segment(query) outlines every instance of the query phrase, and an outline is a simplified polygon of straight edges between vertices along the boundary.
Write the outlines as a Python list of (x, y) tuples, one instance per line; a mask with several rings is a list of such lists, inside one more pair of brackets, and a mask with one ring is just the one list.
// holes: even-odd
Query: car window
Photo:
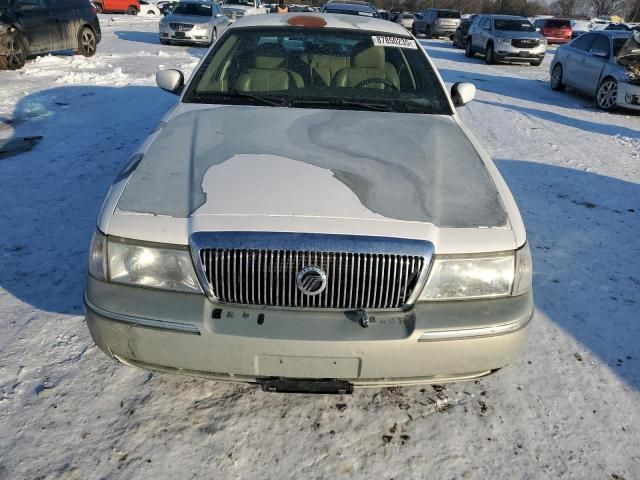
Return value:
[(479, 27), (483, 29), (485, 29), (489, 28), (490, 22), (489, 18), (485, 17), (486, 18), (482, 18), (482, 19), (479, 23)]
[(571, 43), (571, 46), (576, 49), (584, 51), (589, 51), (591, 47), (596, 39), (596, 34), (586, 34), (579, 37), (575, 41)]
[(610, 53), (610, 42), (608, 37), (603, 35), (596, 35), (596, 38), (590, 50), (591, 53), (601, 53), (599, 52), (606, 53), (608, 56)]
[(569, 20), (550, 19), (552, 20), (547, 20), (546, 26), (549, 28), (560, 28), (571, 27), (571, 24)]
[(516, 31), (531, 32), (535, 30), (529, 21), (525, 19), (499, 19), (495, 18), (494, 21), (494, 29), (500, 31)]
[(440, 10), (442, 11), (437, 11), (437, 18), (450, 18), (457, 19), (461, 18), (459, 12), (455, 11), (448, 11)]
[(173, 9), (172, 13), (177, 14), (187, 15), (202, 16), (212, 16), (212, 5), (205, 4), (191, 3), (177, 3)]
[[(447, 96), (425, 56), (413, 38), (334, 29), (260, 28), (239, 29), (223, 37), (209, 54), (195, 75), (183, 100), (187, 102), (206, 103), (257, 104), (274, 103), (278, 106), (294, 106), (318, 108), (339, 108), (445, 114), (451, 113)], [(261, 96), (277, 100), (264, 101)]]
[(614, 38), (613, 41), (613, 52), (614, 56), (617, 56), (620, 52), (622, 48), (628, 40), (625, 38)]

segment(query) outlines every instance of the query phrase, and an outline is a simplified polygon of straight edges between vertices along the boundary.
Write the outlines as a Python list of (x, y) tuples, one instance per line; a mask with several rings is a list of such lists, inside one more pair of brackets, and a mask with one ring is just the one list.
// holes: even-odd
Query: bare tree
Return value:
[(552, 8), (554, 13), (561, 16), (566, 17), (574, 17), (576, 10), (576, 6), (577, 0), (558, 0), (554, 2)]
[(622, 2), (622, 0), (591, 0), (591, 12), (595, 18), (610, 16), (615, 13)]

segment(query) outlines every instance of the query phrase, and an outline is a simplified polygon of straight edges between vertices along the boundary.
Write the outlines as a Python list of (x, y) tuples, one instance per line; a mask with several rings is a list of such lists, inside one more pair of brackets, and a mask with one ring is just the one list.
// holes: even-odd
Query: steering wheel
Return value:
[(399, 91), (399, 87), (397, 86), (392, 82), (388, 80), (381, 78), (371, 78), (363, 80), (354, 86), (354, 88), (357, 88), (362, 87), (368, 85), (372, 83), (379, 83), (384, 85), (390, 87), (396, 91)]

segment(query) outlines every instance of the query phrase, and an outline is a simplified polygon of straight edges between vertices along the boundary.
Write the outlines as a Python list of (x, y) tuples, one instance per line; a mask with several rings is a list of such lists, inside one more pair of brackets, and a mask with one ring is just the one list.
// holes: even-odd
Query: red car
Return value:
[(91, 0), (98, 13), (126, 13), (130, 15), (137, 15), (140, 10), (140, 5), (139, 0)]
[(555, 18), (551, 18), (549, 19), (539, 19), (534, 22), (534, 26), (541, 34), (547, 38), (548, 43), (566, 43), (571, 41), (572, 31), (571, 23), (569, 19)]

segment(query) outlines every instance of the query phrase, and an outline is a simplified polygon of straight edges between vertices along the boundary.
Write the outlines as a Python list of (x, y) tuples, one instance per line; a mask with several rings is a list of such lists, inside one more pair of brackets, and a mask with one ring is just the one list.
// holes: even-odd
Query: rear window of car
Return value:
[(448, 18), (457, 19), (461, 18), (460, 12), (456, 11), (437, 11), (437, 17), (440, 18)]
[(404, 19), (415, 19), (415, 16), (412, 14), (403, 14), (402, 17)]
[(260, 28), (256, 27), (231, 30), (218, 41), (194, 76), (183, 101), (189, 103), (268, 105), (287, 107), (372, 110), (445, 115), (451, 114), (451, 109), (446, 93), (415, 39), (408, 36), (390, 36), (384, 33), (338, 29)]
[(349, 15), (355, 15), (373, 17), (379, 18), (379, 14), (377, 12), (367, 8), (368, 7), (361, 7), (347, 8), (335, 6), (328, 6), (324, 8), (324, 13), (338, 14)]
[(549, 28), (560, 28), (571, 27), (571, 23), (570, 20), (564, 20), (552, 19), (546, 21), (546, 26)]
[(613, 41), (613, 48), (614, 56), (617, 56), (620, 52), (622, 48), (628, 40), (625, 38), (614, 38)]
[(596, 39), (596, 34), (587, 34), (580, 37), (574, 41), (571, 45), (574, 48), (584, 51), (589, 51), (591, 47)]

